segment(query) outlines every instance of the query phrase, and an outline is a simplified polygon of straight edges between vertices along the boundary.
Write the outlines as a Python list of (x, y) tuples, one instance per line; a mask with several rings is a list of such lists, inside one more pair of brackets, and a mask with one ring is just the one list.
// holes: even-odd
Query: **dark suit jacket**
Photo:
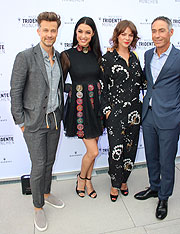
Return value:
[(180, 123), (180, 51), (173, 46), (171, 51), (157, 79), (153, 85), (153, 78), (151, 72), (150, 64), (153, 54), (154, 49), (148, 50), (145, 54), (145, 66), (144, 70), (147, 81), (147, 92), (143, 102), (143, 109), (142, 118), (143, 120), (148, 110), (149, 101), (152, 96), (152, 107), (153, 105), (152, 111), (153, 117), (156, 124), (160, 129), (172, 129), (177, 127)]
[[(39, 44), (34, 47), (19, 53), (16, 57), (13, 68), (12, 72), (11, 81), (11, 88), (10, 92), (11, 98), (11, 111), (16, 125), (24, 123), (25, 128), (32, 132), (37, 131), (41, 126), (44, 119), (47, 108), (49, 91), (48, 79), (46, 70), (41, 49)], [(61, 76), (59, 85), (58, 89), (59, 99), (61, 103), (59, 103), (60, 109), (63, 117), (63, 107), (64, 103), (63, 94), (64, 86), (62, 69), (60, 63), (59, 56), (59, 52), (55, 51), (57, 59), (59, 64)]]

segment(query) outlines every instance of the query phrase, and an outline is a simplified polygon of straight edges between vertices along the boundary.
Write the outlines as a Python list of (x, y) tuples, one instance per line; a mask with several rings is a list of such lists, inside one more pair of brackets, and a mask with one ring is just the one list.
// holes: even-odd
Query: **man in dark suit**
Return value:
[(15, 124), (18, 124), (21, 128), (29, 151), (32, 165), (30, 181), (34, 207), (35, 207), (35, 215), (34, 222), (36, 227), (39, 231), (43, 231), (47, 229), (47, 224), (45, 214), (43, 208), (45, 202), (57, 208), (64, 208), (64, 203), (63, 202), (50, 193), (52, 176), (52, 169), (55, 159), (56, 152), (60, 134), (60, 125), (63, 113), (63, 86), (64, 86), (61, 66), (59, 59), (59, 53), (54, 49), (53, 44), (55, 43), (58, 33), (58, 29), (61, 23), (60, 17), (53, 12), (43, 12), (37, 17), (38, 27), (37, 31), (40, 37), (40, 43), (34, 47), (19, 53), (16, 57), (12, 71), (11, 84), (11, 109)]
[(156, 217), (159, 219), (163, 219), (167, 216), (168, 202), (168, 198), (172, 195), (174, 183), (175, 169), (175, 158), (176, 156), (180, 130), (180, 51), (173, 46), (170, 42), (170, 39), (173, 34), (172, 24), (169, 18), (161, 16), (155, 19), (152, 23), (152, 39), (156, 47), (147, 51), (145, 54), (145, 67), (144, 69), (147, 82), (147, 92), (143, 102), (142, 124), (143, 128), (143, 134), (145, 146), (145, 151), (147, 163), (150, 187), (134, 195), (136, 199), (143, 200), (153, 197), (158, 197), (159, 199), (158, 205), (156, 211)]

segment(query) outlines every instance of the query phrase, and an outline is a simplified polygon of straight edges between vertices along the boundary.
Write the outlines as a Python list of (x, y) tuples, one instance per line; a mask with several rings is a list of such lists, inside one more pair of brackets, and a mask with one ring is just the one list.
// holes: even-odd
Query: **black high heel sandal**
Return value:
[(119, 195), (119, 189), (118, 191), (117, 189), (118, 193), (117, 195), (114, 195), (110, 193), (110, 198), (112, 202), (116, 202)]
[[(124, 190), (120, 189), (121, 193), (123, 196), (127, 196), (129, 193), (128, 186), (127, 189)], [(126, 185), (127, 187), (127, 184)]]
[(126, 196), (130, 193), (129, 192), (128, 188), (125, 190), (120, 189), (122, 195)]
[[(78, 175), (81, 180), (86, 180), (86, 178), (82, 178), (80, 175), (80, 172), (77, 176), (76, 187), (76, 192), (79, 197), (84, 198), (85, 197), (85, 190), (79, 190), (77, 189), (78, 185)], [(84, 194), (84, 195), (80, 195), (80, 194)]]
[(110, 192), (110, 197), (112, 202), (116, 202), (119, 194), (117, 195), (112, 195)]
[[(87, 195), (92, 198), (93, 198), (93, 199), (97, 197), (97, 195), (96, 191), (94, 190)], [(91, 180), (91, 178), (87, 178), (86, 176), (86, 180), (92, 181)], [(94, 194), (96, 194), (95, 196), (91, 196)], [(86, 187), (87, 187), (87, 186), (86, 185)]]

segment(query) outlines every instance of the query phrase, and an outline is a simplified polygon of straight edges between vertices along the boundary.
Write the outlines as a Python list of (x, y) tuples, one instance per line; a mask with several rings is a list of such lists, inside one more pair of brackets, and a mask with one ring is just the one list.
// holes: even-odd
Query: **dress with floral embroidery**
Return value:
[(61, 61), (64, 77), (66, 79), (68, 71), (72, 81), (71, 91), (69, 92), (67, 113), (65, 119), (65, 128), (66, 136), (71, 137), (78, 136), (78, 138), (84, 138), (88, 139), (91, 138), (95, 138), (101, 135), (103, 130), (100, 109), (100, 85), (99, 80), (101, 71), (96, 58), (93, 52), (83, 53), (83, 51), (78, 51), (77, 48), (72, 48), (61, 53)]
[(115, 50), (112, 52), (108, 52), (103, 56), (102, 65), (102, 69), (104, 74), (103, 78), (102, 91), (102, 108), (104, 115), (109, 111), (111, 112), (106, 122), (107, 129), (110, 149), (109, 152), (109, 173), (111, 177), (112, 186), (114, 187), (121, 188), (121, 184), (126, 182), (129, 176), (134, 164), (137, 148), (139, 136), (139, 132), (141, 119), (141, 112), (142, 104), (139, 100), (140, 89), (145, 85), (144, 78), (140, 64), (136, 56), (133, 52), (130, 52), (129, 65)]

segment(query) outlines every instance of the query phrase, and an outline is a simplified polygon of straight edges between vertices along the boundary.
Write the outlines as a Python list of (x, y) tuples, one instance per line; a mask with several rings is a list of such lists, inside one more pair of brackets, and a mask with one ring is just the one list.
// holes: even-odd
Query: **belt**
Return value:
[(148, 106), (148, 109), (152, 110), (152, 106)]

